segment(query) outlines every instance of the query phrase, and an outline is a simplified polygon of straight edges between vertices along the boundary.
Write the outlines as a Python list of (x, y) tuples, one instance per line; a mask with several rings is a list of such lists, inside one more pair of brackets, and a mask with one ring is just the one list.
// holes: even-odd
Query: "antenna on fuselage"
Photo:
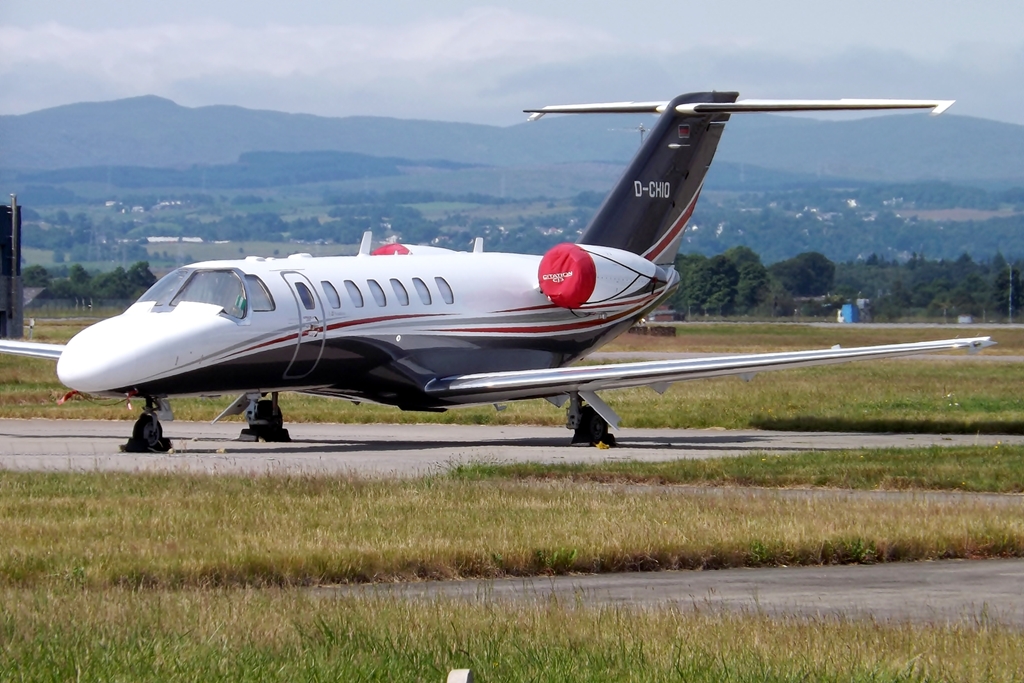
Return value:
[(365, 231), (363, 234), (358, 253), (358, 255), (370, 255), (372, 246), (372, 239), (373, 241), (372, 231)]
[(473, 245), (473, 253), (483, 253), (483, 243), (484, 241), (482, 237), (475, 237)]

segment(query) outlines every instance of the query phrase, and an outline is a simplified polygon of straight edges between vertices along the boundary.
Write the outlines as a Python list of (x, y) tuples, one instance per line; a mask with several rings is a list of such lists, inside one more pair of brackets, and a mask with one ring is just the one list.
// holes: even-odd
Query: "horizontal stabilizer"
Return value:
[[(677, 114), (743, 113), (774, 112), (897, 110), (905, 109), (930, 109), (932, 115), (938, 115), (946, 111), (956, 101), (952, 100), (871, 99), (807, 100), (786, 100), (749, 99), (728, 103), (701, 103), (681, 104), (676, 107)], [(556, 105), (524, 111), (530, 115), (529, 120), (534, 121), (549, 113), (571, 114), (576, 113), (643, 113), (662, 114), (670, 102), (656, 102), (623, 102), (569, 105)]]

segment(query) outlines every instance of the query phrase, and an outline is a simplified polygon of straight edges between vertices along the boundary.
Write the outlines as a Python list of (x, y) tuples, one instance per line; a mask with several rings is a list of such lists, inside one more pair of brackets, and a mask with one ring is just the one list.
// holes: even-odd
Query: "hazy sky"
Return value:
[(336, 116), (366, 114), (507, 124), (521, 121), (523, 107), (579, 101), (667, 98), (689, 90), (739, 89), (744, 97), (921, 97), (959, 100), (952, 112), (1024, 123), (1024, 1), (998, 0), (981, 3), (944, 0), (783, 0), (651, 1), (628, 8), (624, 2), (525, 0), (479, 4), (453, 0), (345, 2), (321, 0), (149, 0), (1, 0), (0, 5), (0, 114), (21, 113), (72, 102), (157, 94), (189, 106), (222, 104)]

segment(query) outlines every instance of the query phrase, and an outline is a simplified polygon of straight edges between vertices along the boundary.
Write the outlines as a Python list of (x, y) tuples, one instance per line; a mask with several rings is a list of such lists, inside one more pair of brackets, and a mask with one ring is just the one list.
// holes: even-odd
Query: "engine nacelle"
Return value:
[(655, 279), (657, 272), (655, 264), (634, 253), (612, 248), (563, 242), (549, 250), (541, 260), (538, 273), (540, 289), (555, 305), (565, 308), (574, 309), (593, 304), (607, 303), (639, 294)]

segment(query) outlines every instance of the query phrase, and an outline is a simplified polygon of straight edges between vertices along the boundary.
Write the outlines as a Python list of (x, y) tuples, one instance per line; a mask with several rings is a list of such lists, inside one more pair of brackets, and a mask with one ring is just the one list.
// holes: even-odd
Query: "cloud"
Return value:
[(501, 10), (473, 10), (457, 18), (388, 28), (369, 26), (269, 26), (255, 29), (224, 24), (174, 25), (87, 31), (52, 23), (30, 28), (0, 27), (0, 74), (11, 74), (26, 68), (48, 68), (102, 79), (132, 93), (153, 92), (179, 81), (247, 74), (276, 78), (316, 76), (343, 85), (357, 86), (388, 77), (393, 71), (420, 77), (482, 63), (507, 65), (513, 67), (576, 58), (614, 48), (614, 40), (598, 31), (565, 26)]
[(224, 23), (172, 24), (88, 31), (56, 23), (24, 27), (0, 26), (0, 113), (19, 113), (76, 101), (158, 94), (190, 106), (221, 104), (338, 116), (362, 114), (504, 123), (520, 122), (522, 107), (573, 101), (668, 98), (685, 90), (736, 89), (748, 97), (930, 97), (959, 99), (956, 112), (1024, 123), (1024, 95), (1006, 84), (1024, 82), (1024, 51), (1020, 47), (959, 45), (929, 57), (876, 48), (787, 51), (777, 46), (722, 39), (717, 43), (694, 45), (634, 41), (564, 19), (551, 19), (494, 8), (470, 10), (456, 17), (385, 27), (366, 24), (252, 27)]

